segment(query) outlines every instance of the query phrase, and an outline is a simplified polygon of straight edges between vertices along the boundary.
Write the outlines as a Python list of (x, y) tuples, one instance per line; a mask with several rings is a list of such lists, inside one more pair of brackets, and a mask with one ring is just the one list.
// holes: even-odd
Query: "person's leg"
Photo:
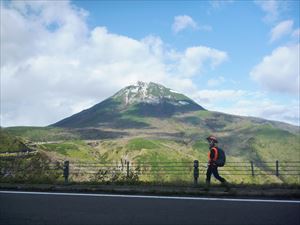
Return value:
[(212, 173), (212, 167), (210, 164), (207, 169), (206, 176), (206, 184), (210, 184), (211, 177)]
[(213, 167), (211, 168), (213, 169), (211, 169), (214, 176), (214, 177), (222, 183), (223, 183), (227, 181), (222, 177), (219, 175), (217, 166)]
[(212, 173), (212, 169), (210, 165), (209, 165), (207, 169), (206, 176), (206, 181), (205, 188), (204, 188), (207, 192), (209, 190), (211, 177)]

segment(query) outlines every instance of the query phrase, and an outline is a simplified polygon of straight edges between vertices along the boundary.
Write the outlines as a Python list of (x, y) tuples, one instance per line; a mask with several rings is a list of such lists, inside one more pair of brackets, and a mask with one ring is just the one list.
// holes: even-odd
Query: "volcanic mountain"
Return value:
[[(180, 141), (191, 144), (198, 140), (205, 140), (206, 135), (213, 134), (223, 138), (222, 142), (240, 154), (241, 150), (245, 148), (247, 153), (256, 144), (258, 136), (262, 134), (264, 142), (266, 140), (273, 144), (275, 140), (285, 142), (289, 136), (294, 140), (299, 136), (299, 127), (280, 122), (257, 118), (232, 115), (216, 112), (208, 111), (188, 97), (171, 89), (155, 83), (136, 82), (137, 84), (128, 86), (122, 89), (112, 96), (88, 109), (82, 111), (49, 126), (53, 128), (58, 127), (65, 130), (60, 135), (56, 132), (55, 136), (61, 136), (66, 139), (66, 135), (71, 133), (71, 137), (75, 135), (81, 139), (90, 140), (116, 139), (141, 137), (152, 139), (160, 139)], [(282, 146), (282, 143), (276, 146)]]
[(182, 94), (158, 84), (152, 82), (148, 83), (139, 81), (137, 84), (126, 87), (117, 92), (115, 95), (99, 103), (88, 109), (82, 111), (58, 122), (51, 126), (74, 128), (93, 127), (100, 127), (104, 126), (114, 128), (130, 128), (147, 127), (148, 124), (141, 122), (136, 119), (138, 117), (144, 117), (167, 118), (179, 113), (184, 113), (193, 111), (204, 110), (205, 109), (189, 98)]

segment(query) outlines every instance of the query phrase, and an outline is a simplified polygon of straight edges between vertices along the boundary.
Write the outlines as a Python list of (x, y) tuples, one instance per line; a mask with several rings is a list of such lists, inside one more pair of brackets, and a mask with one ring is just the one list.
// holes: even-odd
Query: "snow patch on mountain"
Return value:
[(179, 101), (179, 104), (183, 105), (187, 105), (191, 103), (184, 101)]
[(146, 82), (138, 81), (138, 82), (123, 89), (113, 96), (115, 98), (119, 98), (125, 105), (129, 105), (137, 103), (159, 104), (167, 100), (170, 104), (178, 106), (182, 106), (190, 104), (189, 99), (180, 93), (171, 89), (165, 87), (159, 84), (151, 82), (150, 83)]
[(170, 89), (170, 92), (178, 94), (182, 94), (174, 90)]

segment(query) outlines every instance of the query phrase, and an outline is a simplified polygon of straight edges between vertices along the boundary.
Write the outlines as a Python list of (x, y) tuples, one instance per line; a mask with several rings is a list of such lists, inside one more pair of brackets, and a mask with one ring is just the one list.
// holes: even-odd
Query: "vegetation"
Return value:
[(8, 153), (25, 152), (30, 151), (30, 148), (29, 148), (19, 139), (9, 134), (1, 128), (0, 131), (0, 153)]
[(59, 143), (56, 143), (42, 144), (38, 147), (41, 149), (52, 153), (53, 152), (57, 154), (57, 156), (62, 156), (57, 158), (69, 158), (73, 160), (90, 161), (94, 161), (94, 158), (92, 154), (91, 147), (89, 146), (83, 141), (77, 140), (73, 140), (75, 141), (67, 141)]
[(79, 139), (80, 137), (76, 132), (68, 130), (68, 129), (52, 127), (8, 127), (10, 128), (5, 128), (5, 130), (8, 134), (28, 140), (32, 142), (45, 142), (61, 140)]
[(25, 157), (11, 157), (7, 158), (1, 157), (0, 160), (0, 182), (3, 183), (11, 182), (28, 183), (48, 183), (63, 182), (62, 166), (57, 162), (56, 163), (52, 162), (50, 158), (46, 154), (42, 153), (37, 153), (39, 154), (31, 155), (29, 157), (23, 156)]
[[(205, 176), (205, 169), (207, 153), (207, 144), (203, 141), (199, 140), (190, 145), (170, 140), (153, 140), (141, 138), (134, 138), (121, 141), (117, 140), (97, 141), (87, 142), (75, 140), (56, 143), (43, 144), (39, 145), (40, 151), (45, 153), (48, 157), (57, 161), (70, 160), (70, 166), (74, 168), (80, 168), (80, 173), (75, 171), (70, 174), (73, 181), (85, 181), (109, 183), (130, 181), (135, 182), (139, 181), (146, 182), (153, 182), (157, 181), (164, 182), (193, 182), (193, 161), (197, 158), (200, 162), (200, 180), (204, 180)], [(275, 160), (269, 160), (273, 163), (264, 165), (255, 160), (254, 164), (255, 176), (251, 176), (251, 166), (250, 161), (246, 161), (239, 157), (228, 155), (226, 167), (220, 168), (220, 173), (232, 183), (241, 184), (262, 184), (275, 183), (279, 184), (284, 183), (299, 183), (299, 176), (275, 176)], [(126, 162), (129, 162), (130, 174), (129, 179), (127, 175), (127, 166)], [(281, 164), (279, 170), (283, 171), (286, 165)], [(241, 176), (240, 170), (244, 171)]]
[(127, 147), (130, 150), (134, 150), (151, 149), (156, 149), (160, 148), (159, 142), (152, 140), (147, 140), (140, 138), (135, 138), (137, 139), (133, 139), (128, 142)]

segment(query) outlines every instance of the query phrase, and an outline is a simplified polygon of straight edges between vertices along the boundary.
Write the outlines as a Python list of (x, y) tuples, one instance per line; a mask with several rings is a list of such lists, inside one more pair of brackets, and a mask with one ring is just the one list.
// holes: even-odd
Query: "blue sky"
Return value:
[[(209, 110), (218, 111), (239, 115), (260, 117), (299, 125), (299, 13), (300, 1), (275, 1), (268, 1), (44, 1), (11, 1), (1, 2), (1, 126), (30, 125), (48, 125), (91, 106), (114, 94), (119, 89), (140, 80), (157, 82), (187, 95)], [(23, 91), (24, 85), (28, 91)]]

